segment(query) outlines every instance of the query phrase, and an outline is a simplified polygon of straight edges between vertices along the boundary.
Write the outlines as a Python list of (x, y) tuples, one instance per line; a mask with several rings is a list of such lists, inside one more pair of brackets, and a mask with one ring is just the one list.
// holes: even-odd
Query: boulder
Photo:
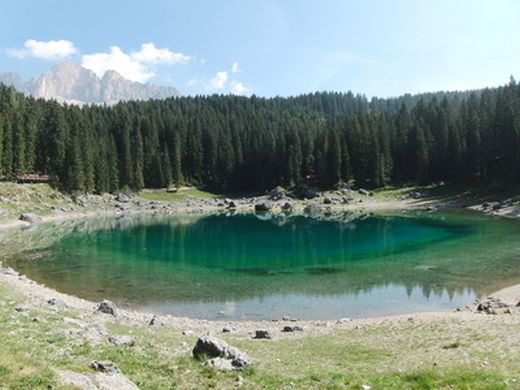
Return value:
[(303, 327), (296, 325), (288, 325), (283, 327), (282, 332), (290, 332), (303, 331)]
[(313, 199), (319, 196), (320, 195), (319, 191), (315, 190), (316, 189), (306, 188), (302, 193), (302, 197), (308, 199)]
[(135, 345), (135, 340), (132, 336), (126, 335), (122, 335), (124, 336), (112, 336), (108, 338), (108, 341), (112, 344), (118, 346), (128, 346), (130, 347)]
[(195, 358), (199, 359), (205, 356), (211, 358), (221, 358), (230, 360), (233, 367), (238, 368), (244, 368), (252, 364), (252, 359), (243, 352), (236, 348), (231, 346), (225, 341), (215, 337), (207, 336), (200, 336), (198, 339), (192, 353)]
[(228, 209), (236, 209), (237, 207), (237, 203), (236, 205), (235, 201), (231, 200), (228, 204)]
[(116, 195), (115, 200), (122, 203), (126, 203), (131, 201), (131, 197), (130, 196), (123, 193), (120, 193)]
[(42, 219), (38, 215), (30, 213), (24, 213), (26, 214), (22, 214), (19, 219), (22, 221), (28, 222), (31, 223), (37, 223), (41, 222)]
[(267, 193), (270, 199), (271, 200), (275, 201), (283, 199), (284, 195), (285, 197), (287, 193), (287, 190), (284, 188), (280, 186), (278, 186)]
[(61, 383), (66, 386), (87, 390), (110, 390), (114, 389), (121, 390), (139, 390), (138, 387), (121, 373), (107, 373), (101, 372), (94, 374), (90, 374), (78, 373), (70, 371), (62, 371), (58, 372)]
[(169, 193), (177, 193), (178, 191), (179, 190), (175, 187), (171, 187), (167, 188), (166, 192)]
[(260, 212), (265, 212), (270, 210), (271, 209), (271, 205), (267, 202), (261, 202), (255, 204), (255, 211)]
[(103, 301), (99, 303), (96, 310), (99, 312), (116, 316), (118, 315), (116, 305), (112, 302), (108, 300), (103, 300)]
[(328, 205), (331, 204), (332, 204), (332, 199), (330, 197), (326, 197), (323, 199), (323, 203)]
[(262, 329), (258, 329), (255, 331), (255, 335), (254, 338), (257, 339), (273, 339), (273, 335), (271, 331), (270, 330)]

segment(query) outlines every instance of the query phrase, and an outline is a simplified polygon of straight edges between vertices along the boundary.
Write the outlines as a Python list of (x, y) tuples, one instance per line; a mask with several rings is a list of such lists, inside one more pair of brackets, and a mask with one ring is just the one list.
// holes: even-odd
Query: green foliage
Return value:
[(349, 93), (318, 93), (289, 98), (248, 98), (232, 96), (204, 96), (121, 103), (112, 107), (89, 106), (81, 108), (25, 97), (8, 87), (0, 86), (0, 178), (13, 179), (26, 173), (40, 172), (55, 177), (62, 188), (81, 191), (114, 192), (126, 186), (134, 190), (181, 185), (185, 182), (215, 191), (264, 191), (279, 185), (291, 187), (305, 185), (329, 187), (341, 181), (354, 182), (359, 186), (376, 188), (391, 184), (424, 184), (443, 180), (472, 184), (492, 180), (506, 186), (520, 181), (520, 85), (513, 81), (504, 87), (468, 93), (446, 93), (405, 96), (395, 99), (368, 99)]

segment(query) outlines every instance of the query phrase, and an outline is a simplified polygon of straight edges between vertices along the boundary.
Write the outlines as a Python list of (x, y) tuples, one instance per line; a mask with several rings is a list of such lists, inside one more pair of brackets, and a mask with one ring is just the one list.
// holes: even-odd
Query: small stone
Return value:
[(66, 306), (66, 304), (61, 300), (56, 298), (52, 298), (48, 300), (47, 303), (52, 306)]
[(108, 300), (103, 300), (103, 301), (99, 303), (97, 307), (97, 311), (115, 316), (117, 316), (117, 309), (116, 305), (112, 302)]
[(190, 337), (194, 335), (194, 332), (190, 330), (185, 330), (181, 333), (185, 336)]
[(222, 330), (223, 333), (231, 333), (232, 331), (233, 330), (229, 327), (223, 327)]
[(25, 213), (27, 214), (22, 214), (19, 219), (22, 221), (28, 222), (31, 223), (37, 223), (41, 222), (42, 219), (38, 215), (30, 213)]
[(118, 346), (128, 346), (130, 347), (135, 345), (135, 340), (133, 337), (128, 335), (123, 335), (125, 336), (112, 336), (108, 338), (108, 341), (112, 344)]
[(273, 335), (271, 331), (270, 330), (262, 329), (258, 329), (255, 331), (255, 335), (254, 338), (257, 339), (273, 339)]
[(97, 371), (99, 371), (107, 373), (115, 373), (119, 372), (119, 368), (111, 361), (107, 360), (103, 361), (99, 361), (95, 360), (89, 364), (89, 367)]
[(15, 307), (15, 311), (19, 312), (20, 313), (24, 313), (29, 311), (31, 309), (28, 306), (24, 305), (19, 305)]
[(157, 316), (153, 316), (149, 322), (150, 327), (151, 326), (155, 326), (160, 325), (158, 326), (163, 326), (165, 325), (163, 321), (158, 318)]

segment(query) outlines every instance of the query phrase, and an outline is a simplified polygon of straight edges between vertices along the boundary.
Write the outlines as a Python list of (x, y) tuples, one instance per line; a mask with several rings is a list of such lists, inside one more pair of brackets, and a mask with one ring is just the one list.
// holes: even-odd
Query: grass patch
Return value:
[(185, 200), (190, 198), (195, 199), (215, 199), (224, 198), (224, 196), (208, 192), (194, 188), (189, 188), (185, 189), (179, 189), (179, 191), (175, 193), (170, 193), (163, 189), (151, 190), (144, 190), (139, 193), (139, 197), (146, 200), (155, 201), (171, 201), (169, 202)]

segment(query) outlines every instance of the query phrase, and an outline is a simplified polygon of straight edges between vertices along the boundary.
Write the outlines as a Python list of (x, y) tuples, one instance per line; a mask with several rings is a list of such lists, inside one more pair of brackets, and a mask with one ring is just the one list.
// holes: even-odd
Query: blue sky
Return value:
[(100, 74), (109, 67), (114, 67), (125, 76), (136, 80), (175, 86), (184, 94), (235, 93), (265, 96), (284, 96), (323, 90), (347, 91), (385, 97), (424, 91), (467, 89), (505, 84), (511, 75), (520, 75), (520, 1), (512, 0), (395, 0), (389, 1), (311, 0), (145, 1), (91, 0), (87, 1), (55, 0), (38, 1), (19, 0), (3, 2), (0, 13), (0, 72), (14, 70), (26, 78), (32, 77), (66, 58), (82, 63)]

